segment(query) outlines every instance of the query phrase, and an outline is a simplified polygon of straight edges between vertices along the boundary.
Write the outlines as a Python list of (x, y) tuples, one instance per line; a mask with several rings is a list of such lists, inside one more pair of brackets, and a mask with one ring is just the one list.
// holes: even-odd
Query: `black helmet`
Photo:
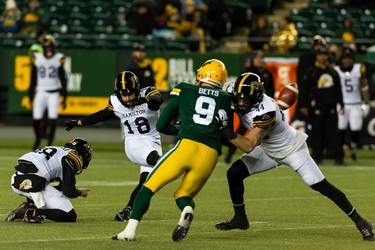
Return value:
[(250, 111), (254, 107), (258, 105), (263, 99), (263, 94), (265, 91), (262, 79), (258, 75), (254, 73), (247, 72), (240, 75), (235, 82), (234, 89), (234, 106), (237, 112), (242, 115)]
[(355, 57), (355, 53), (353, 49), (349, 47), (345, 47), (345, 49), (344, 47), (341, 55), (341, 59), (344, 58), (350, 58), (354, 59)]
[[(133, 72), (129, 71), (123, 71), (117, 77), (116, 76), (114, 89), (118, 99), (125, 107), (132, 108), (138, 103), (140, 95), (140, 86), (138, 78)], [(134, 93), (135, 95), (135, 99), (131, 101), (125, 102), (122, 100), (121, 96), (128, 96)]]
[[(90, 145), (85, 139), (79, 138), (74, 138), (69, 142), (64, 145), (64, 147), (69, 148), (74, 150), (82, 157), (83, 161), (83, 167), (81, 168), (85, 169), (87, 168), (92, 158), (92, 149)], [(77, 173), (78, 174), (81, 172)]]

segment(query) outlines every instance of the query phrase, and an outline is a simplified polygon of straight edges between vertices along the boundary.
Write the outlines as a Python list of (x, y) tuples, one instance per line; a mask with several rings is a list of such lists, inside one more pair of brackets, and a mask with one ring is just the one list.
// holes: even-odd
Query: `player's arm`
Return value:
[(62, 158), (63, 178), (61, 183), (62, 191), (64, 195), (70, 198), (75, 198), (79, 196), (81, 196), (81, 191), (76, 188), (76, 180), (75, 178), (76, 174), (81, 172), (82, 170), (83, 162), (82, 158), (78, 153), (74, 151), (70, 151), (68, 155), (67, 155)]
[(167, 105), (163, 110), (160, 115), (159, 119), (157, 121), (156, 128), (158, 131), (167, 135), (177, 135), (178, 133), (178, 129), (176, 125), (172, 124), (172, 123), (178, 115), (178, 99), (176, 96), (172, 96)]
[(32, 102), (34, 98), (35, 90), (37, 83), (37, 69), (34, 63), (35, 61), (35, 57), (33, 56), (31, 60), (32, 64), (31, 73), (31, 79), (29, 89), (29, 98), (30, 102)]
[[(276, 113), (277, 112), (274, 111), (267, 113), (267, 116), (258, 116), (254, 118), (253, 123), (253, 128), (245, 135), (241, 135), (237, 134), (233, 135), (234, 133), (230, 136), (227, 137), (231, 143), (244, 152), (247, 153), (251, 152), (256, 146), (260, 144), (266, 135), (267, 129), (273, 125), (276, 121)], [(264, 117), (268, 117), (265, 120)]]
[(150, 87), (146, 90), (145, 97), (147, 100), (148, 108), (152, 110), (156, 111), (160, 109), (160, 106), (163, 102), (163, 97), (161, 93), (154, 87)]
[(366, 69), (365, 65), (361, 65), (360, 71), (361, 73), (360, 82), (361, 92), (362, 94), (362, 98), (365, 104), (369, 104), (369, 100), (370, 94), (369, 89), (368, 80), (366, 76)]
[(65, 126), (67, 131), (71, 130), (73, 127), (78, 126), (83, 126), (97, 124), (95, 123), (106, 121), (110, 119), (115, 118), (116, 116), (113, 111), (113, 106), (110, 100), (109, 101), (108, 106), (102, 110), (99, 111), (95, 113), (89, 115), (79, 120), (70, 120), (65, 122), (64, 126)]
[(58, 69), (58, 74), (62, 88), (61, 87), (60, 93), (63, 98), (61, 104), (63, 109), (67, 108), (66, 107), (67, 89), (67, 80), (66, 73), (64, 67), (65, 59), (63, 56), (60, 60), (60, 66)]
[(298, 105), (300, 110), (299, 110), (302, 115), (307, 116), (309, 115), (308, 110), (310, 99), (310, 93), (312, 89), (314, 77), (314, 69), (313, 71), (312, 69), (308, 71), (306, 75), (303, 79), (303, 83), (301, 85), (305, 87), (301, 88), (300, 88), (298, 100)]
[(344, 111), (344, 107), (342, 91), (341, 85), (340, 78), (336, 70), (332, 69), (334, 85), (335, 89), (335, 95), (340, 106), (340, 108), (339, 112), (343, 113)]

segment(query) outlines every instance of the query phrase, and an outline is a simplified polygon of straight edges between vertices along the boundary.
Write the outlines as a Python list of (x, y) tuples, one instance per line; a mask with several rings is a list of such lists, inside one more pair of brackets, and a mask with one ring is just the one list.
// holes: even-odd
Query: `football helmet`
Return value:
[(263, 94), (265, 91), (262, 79), (258, 75), (254, 73), (247, 72), (240, 75), (236, 80), (234, 86), (234, 98), (233, 103), (235, 108), (238, 113), (242, 115), (249, 112), (252, 108), (257, 106), (263, 99)]
[(55, 40), (53, 36), (48, 34), (46, 35), (45, 35), (42, 42), (43, 52), (46, 57), (49, 58), (53, 56), (55, 52)]
[[(114, 89), (118, 99), (125, 107), (129, 108), (133, 108), (138, 103), (140, 96), (140, 86), (138, 78), (133, 72), (129, 71), (122, 71), (117, 77), (116, 76)], [(133, 94), (134, 92), (135, 96), (135, 99), (128, 101), (125, 102), (122, 98), (122, 96), (129, 96)]]
[(323, 37), (319, 35), (314, 35), (316, 36), (313, 36), (312, 40), (312, 44), (313, 46), (317, 45), (326, 46), (326, 41), (324, 37), (323, 39)]
[(344, 47), (341, 55), (339, 59), (339, 66), (341, 70), (345, 72), (347, 71), (351, 71), (354, 65), (355, 53), (353, 49), (349, 47)]
[(206, 83), (221, 89), (225, 83), (226, 83), (228, 74), (225, 66), (224, 63), (219, 60), (215, 59), (210, 59), (202, 64), (201, 67), (197, 70), (196, 79), (196, 85), (201, 85), (202, 83)]
[(64, 147), (72, 149), (76, 151), (82, 157), (83, 161), (83, 167), (81, 168), (85, 169), (87, 168), (92, 158), (92, 149), (90, 145), (85, 139), (79, 138), (74, 138), (69, 142), (64, 145)]

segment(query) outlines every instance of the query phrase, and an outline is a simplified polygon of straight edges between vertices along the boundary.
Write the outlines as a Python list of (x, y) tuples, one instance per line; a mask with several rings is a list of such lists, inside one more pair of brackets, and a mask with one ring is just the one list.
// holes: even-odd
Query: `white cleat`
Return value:
[(188, 232), (192, 221), (194, 217), (194, 211), (192, 207), (190, 206), (186, 206), (182, 212), (177, 226), (174, 231), (172, 235), (173, 242), (174, 241), (180, 241), (185, 238)]

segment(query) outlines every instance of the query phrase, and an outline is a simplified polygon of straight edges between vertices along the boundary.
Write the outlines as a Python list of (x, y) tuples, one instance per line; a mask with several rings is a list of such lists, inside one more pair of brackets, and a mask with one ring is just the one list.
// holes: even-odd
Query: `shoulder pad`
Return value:
[(270, 111), (272, 112), (268, 112), (255, 117), (254, 116), (253, 123), (253, 127), (258, 127), (264, 129), (265, 129), (271, 126), (275, 123), (276, 119), (276, 112), (274, 111)]

